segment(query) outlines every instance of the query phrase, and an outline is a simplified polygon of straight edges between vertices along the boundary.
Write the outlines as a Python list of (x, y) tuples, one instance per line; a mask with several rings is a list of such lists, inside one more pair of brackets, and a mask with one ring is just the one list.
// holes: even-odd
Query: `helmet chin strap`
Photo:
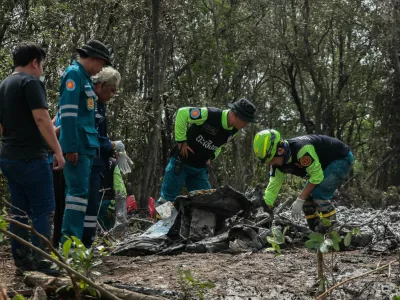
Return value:
[(288, 142), (286, 141), (284, 141), (284, 143), (283, 147), (285, 151), (283, 151), (285, 152), (281, 155), (284, 156), (284, 164), (287, 164), (289, 161), (291, 157), (291, 150)]

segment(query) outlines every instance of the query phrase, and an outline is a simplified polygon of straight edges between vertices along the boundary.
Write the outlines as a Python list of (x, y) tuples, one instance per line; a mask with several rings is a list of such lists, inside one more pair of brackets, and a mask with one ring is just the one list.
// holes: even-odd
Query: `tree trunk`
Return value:
[[(127, 40), (121, 61), (119, 63), (120, 66), (122, 66), (119, 70), (121, 77), (121, 88), (124, 86), (125, 82), (125, 78), (126, 66), (128, 58), (129, 50), (132, 43), (133, 35), (133, 31), (136, 19), (135, 16), (132, 16), (131, 24), (130, 25), (127, 32)], [(114, 132), (117, 128), (117, 124), (122, 104), (122, 97), (117, 97), (115, 101), (113, 117), (113, 119), (111, 127)]]
[[(152, 98), (153, 116), (153, 123), (150, 131), (147, 163), (145, 164), (143, 176), (141, 181), (140, 206), (142, 208), (147, 208), (148, 204), (149, 191), (153, 188), (153, 184), (158, 164), (160, 160), (160, 152), (159, 154), (161, 135), (161, 120), (163, 108), (163, 104), (161, 100), (162, 93), (163, 95), (166, 64), (170, 43), (170, 38), (163, 35), (159, 29), (159, 18), (160, 0), (152, 0), (152, 42), (154, 49), (153, 76), (153, 94)], [(163, 55), (161, 55), (161, 50), (163, 47)]]

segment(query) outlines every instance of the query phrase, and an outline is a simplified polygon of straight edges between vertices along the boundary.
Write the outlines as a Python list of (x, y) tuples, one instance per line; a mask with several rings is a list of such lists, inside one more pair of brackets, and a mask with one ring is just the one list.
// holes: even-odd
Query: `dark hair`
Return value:
[(14, 68), (19, 66), (23, 67), (27, 65), (32, 61), (36, 59), (39, 63), (45, 59), (46, 58), (46, 54), (44, 50), (39, 46), (36, 44), (28, 42), (24, 42), (24, 43), (19, 44), (14, 50), (12, 54), (13, 58), (13, 60)]
[(87, 58), (90, 56), (88, 54), (82, 51), (78, 51), (79, 57), (82, 58)]

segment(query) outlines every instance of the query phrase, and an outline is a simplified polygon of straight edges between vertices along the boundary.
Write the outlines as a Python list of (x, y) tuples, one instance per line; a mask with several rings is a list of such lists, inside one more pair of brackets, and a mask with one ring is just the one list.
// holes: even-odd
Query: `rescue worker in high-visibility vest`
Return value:
[(65, 243), (66, 237), (74, 236), (82, 240), (82, 237), (86, 211), (88, 203), (89, 183), (90, 172), (93, 158), (98, 150), (99, 146), (98, 134), (95, 128), (95, 112), (97, 99), (92, 82), (91, 77), (101, 71), (105, 64), (110, 64), (110, 55), (106, 46), (102, 43), (96, 40), (91, 40), (85, 45), (77, 50), (80, 57), (78, 61), (74, 60), (72, 64), (65, 71), (61, 78), (59, 105), (59, 110), (61, 119), (60, 126), (60, 136), (59, 140), (63, 151), (66, 157), (66, 166), (64, 170), (64, 174), (66, 186), (66, 204), (62, 226), (62, 235), (61, 244)]
[(254, 151), (256, 156), (262, 163), (266, 163), (270, 172), (270, 176), (269, 183), (265, 191), (264, 198), (267, 205), (272, 207), (277, 197), (286, 174), (291, 174), (308, 179), (306, 185), (293, 204), (291, 209), (293, 219), (299, 219), (302, 215), (303, 211), (307, 222), (311, 230), (316, 230), (320, 214), (323, 218), (336, 219), (336, 211), (331, 200), (336, 189), (343, 183), (353, 164), (354, 160), (353, 155), (348, 145), (335, 138), (323, 135), (309, 135), (301, 136), (286, 140), (281, 139), (280, 133), (273, 129), (268, 129), (257, 133), (254, 139)]
[(157, 202), (158, 204), (162, 204), (168, 201), (173, 201), (180, 193), (183, 186), (189, 191), (204, 189), (210, 189), (210, 184), (208, 178), (207, 164), (213, 159), (217, 157), (221, 150), (222, 145), (226, 143), (241, 129), (245, 127), (249, 123), (255, 122), (256, 108), (248, 99), (240, 99), (230, 105), (230, 109), (225, 110), (203, 107), (204, 108), (190, 107), (180, 108), (177, 113), (175, 123), (175, 140), (177, 144), (173, 149), (171, 153), (171, 158), (166, 168), (161, 190), (161, 196)]

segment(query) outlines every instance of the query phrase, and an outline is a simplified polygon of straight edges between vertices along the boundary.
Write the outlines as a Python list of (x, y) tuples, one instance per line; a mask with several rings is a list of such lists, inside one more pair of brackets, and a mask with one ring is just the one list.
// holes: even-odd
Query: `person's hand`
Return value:
[(123, 141), (114, 141), (113, 144), (114, 144), (114, 148), (116, 152), (123, 152), (125, 151), (125, 147), (123, 143), (121, 142)]
[(69, 161), (75, 166), (78, 161), (78, 153), (67, 153), (66, 155), (66, 159)]
[(54, 161), (53, 162), (53, 170), (60, 170), (64, 168), (65, 164), (66, 163), (62, 152), (58, 153), (55, 153), (53, 157)]
[(206, 163), (206, 165), (211, 166), (211, 160), (209, 159)]
[(187, 142), (182, 142), (184, 143), (178, 143), (178, 146), (180, 150), (180, 155), (185, 158), (188, 158), (188, 151), (192, 152), (194, 155), (194, 151), (187, 145)]
[(303, 205), (305, 201), (299, 198), (297, 198), (295, 202), (292, 205), (291, 210), (292, 218), (296, 220), (301, 219), (303, 212)]

